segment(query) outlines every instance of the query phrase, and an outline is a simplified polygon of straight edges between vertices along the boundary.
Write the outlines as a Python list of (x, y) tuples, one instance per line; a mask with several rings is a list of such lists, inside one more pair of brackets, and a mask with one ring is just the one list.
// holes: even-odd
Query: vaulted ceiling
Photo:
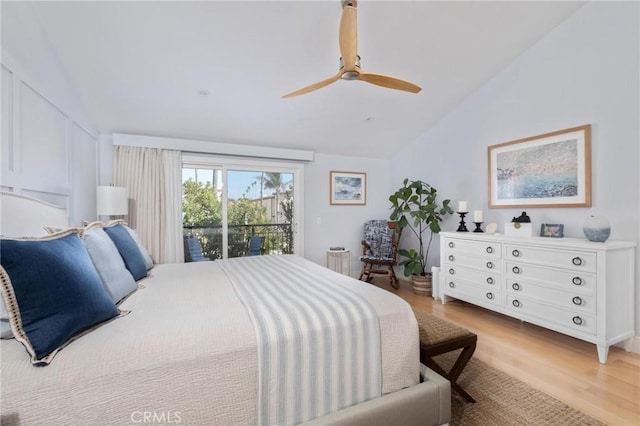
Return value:
[(578, 9), (584, 2), (384, 1), (358, 1), (358, 43), (363, 69), (408, 80), (423, 88), (418, 94), (395, 91), (357, 81), (340, 81), (313, 93), (285, 100), (280, 96), (335, 74), (339, 67), (338, 29), (342, 10), (340, 0), (322, 1), (251, 1), (34, 2), (30, 4), (58, 57), (77, 90), (94, 126), (102, 133), (118, 132), (311, 150), (330, 154), (387, 158), (431, 128), (454, 107)]

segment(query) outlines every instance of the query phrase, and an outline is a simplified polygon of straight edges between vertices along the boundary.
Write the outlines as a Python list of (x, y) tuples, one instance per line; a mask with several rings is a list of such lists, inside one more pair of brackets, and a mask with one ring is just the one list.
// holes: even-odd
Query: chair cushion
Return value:
[(387, 220), (371, 220), (364, 223), (364, 239), (370, 247), (368, 251), (367, 255), (373, 258), (391, 258), (392, 254), (392, 246), (393, 230), (389, 228)]
[(210, 259), (204, 256), (202, 252), (203, 251), (202, 246), (199, 239), (195, 237), (190, 237), (186, 239), (187, 245), (187, 249), (190, 261), (194, 262), (205, 261), (209, 261)]
[(414, 314), (415, 314), (419, 329), (420, 346), (428, 346), (433, 345), (457, 338), (474, 334), (466, 329), (448, 321), (428, 313), (414, 309)]
[(391, 258), (380, 258), (372, 256), (366, 255), (364, 256), (360, 256), (359, 260), (365, 262), (382, 263), (382, 262), (389, 263), (395, 263), (395, 259)]

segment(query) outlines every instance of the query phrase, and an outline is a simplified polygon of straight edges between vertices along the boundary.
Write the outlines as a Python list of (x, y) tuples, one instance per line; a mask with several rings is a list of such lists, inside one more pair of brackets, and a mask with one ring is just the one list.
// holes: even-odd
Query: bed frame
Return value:
[[(451, 402), (450, 383), (445, 379), (421, 364), (421, 383), (333, 413), (313, 420), (306, 424), (313, 425), (344, 424), (353, 425), (414, 425), (418, 426), (447, 424), (450, 420), (451, 410)], [(13, 193), (0, 192), (0, 234), (7, 236), (37, 236), (45, 234), (44, 226), (62, 227), (68, 227), (68, 215), (66, 209), (32, 198)], [(12, 424), (12, 419), (7, 416), (2, 416), (0, 424)]]

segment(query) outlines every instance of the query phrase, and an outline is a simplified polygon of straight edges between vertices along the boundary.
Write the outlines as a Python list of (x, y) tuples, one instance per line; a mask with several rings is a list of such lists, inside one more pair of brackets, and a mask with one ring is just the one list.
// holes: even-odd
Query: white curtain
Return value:
[(181, 152), (177, 151), (127, 146), (116, 146), (114, 157), (114, 185), (128, 187), (130, 201), (128, 222), (136, 232), (156, 263), (178, 263), (184, 261), (184, 254), (182, 234), (182, 221)]

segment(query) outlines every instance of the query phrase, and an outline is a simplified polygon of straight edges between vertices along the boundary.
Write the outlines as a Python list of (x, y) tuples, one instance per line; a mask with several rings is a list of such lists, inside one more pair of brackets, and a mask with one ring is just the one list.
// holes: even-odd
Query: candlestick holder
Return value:
[(459, 228), (458, 226), (457, 232), (468, 232), (464, 219), (466, 215), (469, 212), (457, 212), (457, 213), (460, 217)]
[(480, 233), (484, 232), (481, 228), (481, 224), (484, 222), (472, 222), (476, 225), (476, 229), (472, 232), (480, 232)]

